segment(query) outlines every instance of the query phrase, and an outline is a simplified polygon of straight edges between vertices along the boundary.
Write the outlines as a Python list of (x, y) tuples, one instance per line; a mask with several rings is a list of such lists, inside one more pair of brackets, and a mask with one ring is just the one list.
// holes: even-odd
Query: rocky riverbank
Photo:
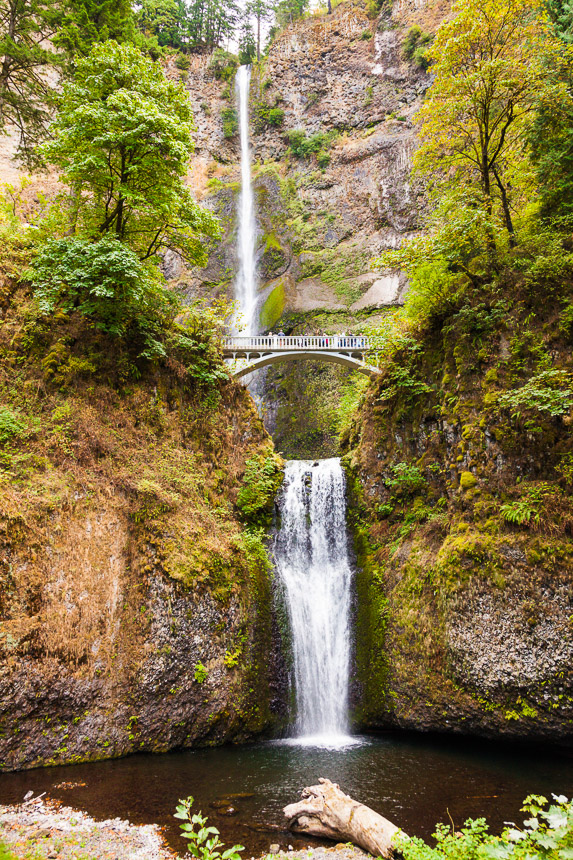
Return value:
[(37, 860), (78, 860), (82, 858), (103, 858), (117, 860), (173, 860), (177, 857), (166, 845), (157, 824), (135, 825), (118, 818), (101, 821), (96, 821), (84, 812), (67, 807), (58, 806), (55, 802), (40, 797), (32, 798), (18, 806), (0, 806), (0, 841), (16, 858), (33, 857)]

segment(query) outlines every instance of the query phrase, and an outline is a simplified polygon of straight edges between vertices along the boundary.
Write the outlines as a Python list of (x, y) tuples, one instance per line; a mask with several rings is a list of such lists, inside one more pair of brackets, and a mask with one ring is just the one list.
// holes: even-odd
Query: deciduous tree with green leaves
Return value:
[(78, 236), (95, 240), (110, 233), (133, 248), (141, 261), (155, 259), (162, 249), (173, 249), (194, 264), (206, 264), (204, 239), (216, 235), (217, 221), (196, 203), (184, 181), (189, 159), (193, 149), (191, 137), (192, 119), (188, 98), (180, 84), (167, 80), (160, 65), (143, 56), (137, 48), (111, 41), (94, 47), (88, 56), (78, 61), (74, 80), (64, 86), (58, 114), (51, 128), (53, 138), (44, 148), (47, 160), (59, 168), (72, 193), (73, 228)]
[(524, 143), (527, 130), (533, 118), (537, 99), (541, 90), (547, 86), (547, 57), (561, 50), (542, 9), (529, 0), (458, 0), (454, 7), (455, 16), (440, 27), (428, 55), (433, 64), (435, 81), (419, 114), (422, 144), (416, 155), (415, 163), (443, 193), (444, 186), (466, 186), (477, 189), (487, 214), (498, 207), (511, 243), (515, 242), (511, 195), (530, 181)]

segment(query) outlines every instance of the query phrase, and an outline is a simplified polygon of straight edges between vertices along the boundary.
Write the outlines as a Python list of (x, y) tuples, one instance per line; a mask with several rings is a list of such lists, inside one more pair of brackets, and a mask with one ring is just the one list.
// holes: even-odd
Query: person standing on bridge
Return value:
[(278, 331), (279, 345), (280, 347), (284, 347), (285, 343), (284, 342), (285, 334), (283, 330), (282, 329)]

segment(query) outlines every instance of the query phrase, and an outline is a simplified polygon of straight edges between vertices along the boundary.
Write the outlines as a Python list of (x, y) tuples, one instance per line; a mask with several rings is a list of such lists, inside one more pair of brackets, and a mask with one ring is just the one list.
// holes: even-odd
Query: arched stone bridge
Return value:
[(286, 360), (316, 359), (339, 364), (353, 369), (368, 376), (375, 376), (381, 371), (365, 363), (364, 354), (371, 348), (368, 337), (353, 335), (295, 336), (263, 335), (230, 337), (224, 338), (222, 345), (223, 357), (229, 359), (246, 359), (248, 363), (234, 371), (234, 376), (240, 378), (260, 368)]

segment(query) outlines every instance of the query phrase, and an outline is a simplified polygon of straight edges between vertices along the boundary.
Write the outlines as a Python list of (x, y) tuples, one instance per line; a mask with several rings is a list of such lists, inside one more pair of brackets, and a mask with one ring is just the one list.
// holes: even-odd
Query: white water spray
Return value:
[(333, 747), (346, 745), (354, 741), (348, 735), (348, 697), (350, 650), (350, 614), (352, 573), (350, 564), (345, 520), (346, 508), (344, 475), (339, 459), (316, 461), (287, 461), (281, 501), (281, 525), (275, 540), (274, 557), (279, 580), (282, 586), (291, 626), (297, 710), (295, 743)]
[(235, 293), (238, 304), (234, 325), (236, 332), (245, 335), (256, 334), (258, 330), (256, 269), (255, 254), (256, 224), (254, 214), (254, 202), (251, 178), (251, 168), (249, 138), (249, 94), (251, 71), (250, 66), (239, 66), (236, 76), (235, 85), (238, 105), (241, 155), (241, 187), (238, 216), (238, 253), (239, 267), (235, 289)]

